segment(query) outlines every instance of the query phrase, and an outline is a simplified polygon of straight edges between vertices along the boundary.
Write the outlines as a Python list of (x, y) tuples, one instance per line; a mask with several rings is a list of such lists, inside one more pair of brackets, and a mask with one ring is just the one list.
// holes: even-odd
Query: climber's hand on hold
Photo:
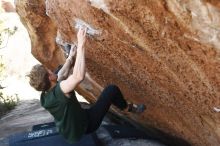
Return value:
[(71, 57), (71, 58), (75, 56), (77, 49), (76, 50), (76, 45), (71, 45), (71, 48), (69, 53), (69, 57)]
[(86, 36), (87, 28), (85, 27), (80, 27), (80, 28), (77, 35), (78, 43), (78, 48), (82, 48), (84, 45), (86, 41)]
[(87, 29), (85, 28), (80, 28), (77, 34), (78, 43), (77, 50), (76, 60), (75, 61), (72, 74), (70, 74), (66, 80), (62, 80), (60, 83), (60, 87), (64, 94), (68, 97), (70, 96), (70, 94), (76, 87), (78, 85), (84, 80), (85, 76), (85, 50), (84, 45), (86, 41), (86, 33)]

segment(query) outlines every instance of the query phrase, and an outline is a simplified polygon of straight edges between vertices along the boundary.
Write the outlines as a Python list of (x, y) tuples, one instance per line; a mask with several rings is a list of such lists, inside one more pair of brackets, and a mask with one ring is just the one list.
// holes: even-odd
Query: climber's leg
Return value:
[(113, 104), (122, 110), (126, 108), (127, 108), (127, 103), (124, 99), (122, 94), (120, 90), (117, 86), (113, 85), (109, 85), (111, 86), (106, 87), (101, 94), (94, 106), (93, 106), (89, 109), (85, 110), (87, 111), (89, 124), (86, 133), (90, 133), (96, 130), (100, 125), (104, 117), (108, 111), (111, 105), (112, 104)]

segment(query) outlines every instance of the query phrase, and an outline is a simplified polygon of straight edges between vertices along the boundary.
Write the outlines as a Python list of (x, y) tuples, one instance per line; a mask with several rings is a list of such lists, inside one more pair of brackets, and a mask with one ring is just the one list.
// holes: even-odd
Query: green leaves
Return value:
[(15, 96), (4, 96), (2, 92), (0, 92), (0, 119), (1, 117), (1, 116), (8, 112), (10, 110), (14, 109), (14, 108), (17, 104), (19, 100), (17, 93)]
[(0, 49), (5, 47), (7, 46), (9, 37), (15, 34), (15, 32), (19, 29), (17, 28), (19, 27), (15, 26), (12, 28), (5, 26), (5, 23), (3, 23), (7, 20), (0, 20)]

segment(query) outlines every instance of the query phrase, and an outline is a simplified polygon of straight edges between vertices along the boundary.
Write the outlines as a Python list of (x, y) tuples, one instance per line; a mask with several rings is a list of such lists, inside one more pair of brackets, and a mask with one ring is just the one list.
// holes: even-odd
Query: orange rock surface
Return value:
[(75, 27), (78, 20), (82, 20), (101, 33), (98, 35), (89, 37), (86, 45), (87, 51), (86, 57), (87, 61), (88, 74), (87, 78), (77, 90), (89, 100), (94, 102), (96, 97), (104, 86), (113, 83), (118, 85), (122, 90), (125, 96), (130, 102), (139, 103), (144, 103), (148, 109), (143, 113), (139, 114), (120, 113), (144, 126), (150, 125), (167, 133), (184, 139), (194, 146), (216, 146), (220, 145), (220, 114), (218, 109), (220, 108), (220, 1), (216, 0), (144, 0), (131, 1), (125, 0), (55, 0), (16, 0), (17, 10), (24, 24), (29, 32), (32, 42), (32, 53), (39, 61), (52, 69), (63, 63), (65, 59), (61, 50), (55, 41), (58, 37), (62, 42), (73, 43), (76, 41), (76, 31)]

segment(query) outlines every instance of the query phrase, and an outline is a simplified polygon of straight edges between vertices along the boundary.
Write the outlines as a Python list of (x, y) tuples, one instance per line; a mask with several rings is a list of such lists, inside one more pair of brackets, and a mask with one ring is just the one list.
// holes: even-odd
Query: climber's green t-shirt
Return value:
[(54, 88), (47, 92), (42, 92), (41, 97), (41, 105), (52, 114), (55, 120), (56, 125), (60, 134), (64, 136), (67, 141), (71, 143), (78, 141), (82, 136), (85, 132), (87, 127), (87, 116), (84, 109), (82, 109), (79, 103), (76, 98), (74, 90), (71, 94), (71, 98), (67, 98), (60, 88), (60, 82), (58, 82)]

